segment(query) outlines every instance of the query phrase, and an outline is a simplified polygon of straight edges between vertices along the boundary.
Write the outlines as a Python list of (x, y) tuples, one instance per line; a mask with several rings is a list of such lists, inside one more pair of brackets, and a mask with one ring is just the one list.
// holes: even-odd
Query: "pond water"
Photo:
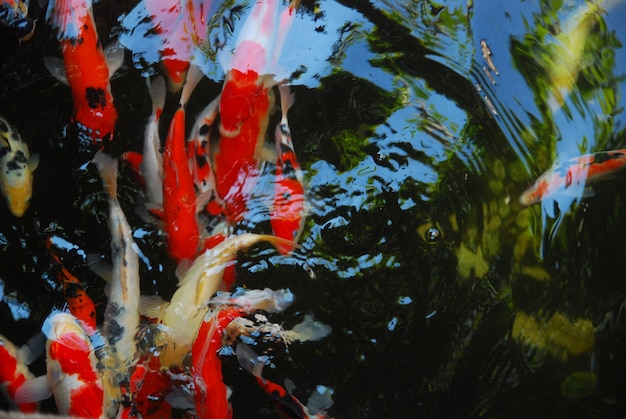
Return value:
[[(295, 150), (305, 175), (307, 217), (299, 248), (286, 257), (265, 245), (238, 256), (237, 285), (252, 288), (289, 288), (296, 296), (291, 308), (271, 319), (290, 328), (309, 313), (333, 329), (323, 340), (270, 348), (273, 368), (265, 370), (273, 381), (293, 380), (297, 397), (304, 401), (320, 385), (332, 390), (333, 405), (327, 411), (334, 418), (437, 417), (619, 417), (626, 412), (626, 318), (626, 284), (620, 262), (626, 259), (626, 171), (586, 187), (582, 183), (527, 207), (519, 203), (519, 196), (555, 163), (589, 153), (625, 148), (626, 29), (626, 1), (527, 1), (513, 5), (497, 1), (302, 1), (279, 63), (290, 75), (295, 102), (288, 114)], [(20, 345), (40, 329), (43, 320), (53, 308), (63, 308), (64, 299), (52, 276), (56, 268), (45, 246), (47, 236), (58, 237), (65, 265), (79, 277), (100, 308), (106, 304), (105, 281), (87, 267), (87, 255), (110, 256), (107, 200), (95, 169), (84, 169), (64, 140), (73, 108), (70, 90), (48, 74), (41, 57), (58, 54), (58, 41), (44, 18), (44, 5), (31, 3), (31, 16), (39, 18), (33, 38), (20, 44), (5, 33), (0, 74), (1, 114), (14, 125), (41, 159), (34, 178), (32, 203), (24, 216), (16, 219), (3, 204), (0, 208), (0, 332)], [(151, 103), (143, 76), (161, 71), (157, 61), (136, 46), (110, 84), (119, 116), (110, 154), (140, 150)], [(139, 186), (128, 169), (121, 167), (119, 196), (142, 254), (141, 293), (170, 297), (175, 288), (175, 263), (168, 257), (160, 225), (145, 222), (136, 212)], [(235, 418), (278, 417), (272, 404), (232, 355), (223, 357), (224, 382), (233, 389), (231, 400)], [(103, 44), (124, 33), (121, 21), (137, 5), (134, 1), (101, 1), (93, 7)], [(218, 61), (206, 61), (204, 77), (188, 104), (188, 122), (220, 92), (223, 75)], [(238, 231), (270, 232), (266, 209), (260, 197)], [(233, 18), (234, 38), (249, 4), (225, 1), (228, 10), (245, 5)], [(162, 120), (169, 121), (175, 109), (176, 93), (169, 93)], [(268, 144), (281, 113), (274, 113), (268, 131)], [(257, 186), (259, 197), (271, 182), (263, 177)], [(42, 374), (46, 367), (40, 358), (31, 368)], [(41, 407), (54, 412), (50, 400)]]

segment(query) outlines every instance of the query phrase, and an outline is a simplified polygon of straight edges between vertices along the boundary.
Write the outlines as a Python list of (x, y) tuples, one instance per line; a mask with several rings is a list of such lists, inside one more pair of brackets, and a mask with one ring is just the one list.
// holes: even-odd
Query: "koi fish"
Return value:
[(217, 115), (220, 98), (220, 95), (205, 107), (198, 115), (187, 141), (187, 150), (188, 158), (191, 164), (194, 183), (199, 194), (207, 196), (211, 198), (215, 192), (215, 188), (216, 180), (211, 166), (210, 151), (210, 143), (211, 127)]
[(289, 289), (285, 289), (277, 290), (277, 291), (266, 288), (262, 290), (256, 289), (238, 288), (234, 293), (228, 292), (218, 292), (216, 296), (210, 299), (209, 304), (216, 307), (229, 305), (239, 307), (249, 313), (255, 310), (262, 310), (269, 313), (277, 313), (283, 311), (294, 302), (294, 296)]
[(110, 87), (109, 78), (123, 62), (124, 50), (115, 44), (105, 52), (99, 42), (92, 10), (92, 0), (56, 0), (49, 3), (48, 16), (53, 27), (57, 30), (63, 58), (63, 64), (51, 57), (45, 57), (44, 63), (48, 69), (56, 78), (70, 86), (74, 105), (74, 114), (72, 119), (78, 130), (79, 151), (87, 151), (101, 148), (112, 139), (117, 118), (117, 112), (114, 106)]
[(4, 195), (8, 205), (9, 209), (14, 216), (19, 217), (23, 216), (27, 209), (31, 200), (32, 192), (33, 173), (38, 166), (39, 160), (37, 155), (31, 156), (27, 144), (23, 142), (18, 132), (2, 117), (0, 117), (0, 190)]
[[(500, 75), (492, 60), (492, 52), (491, 50), (484, 39), (480, 41), (480, 43), (481, 51), (483, 59), (485, 60), (490, 70), (494, 72), (496, 75)], [(487, 75), (491, 77), (489, 72), (487, 71)]]
[(270, 89), (275, 83), (271, 74), (276, 71), (276, 64), (299, 1), (295, 1), (279, 16), (280, 3), (276, 0), (256, 1), (244, 24), (235, 46), (234, 54), (230, 58), (226, 55), (222, 54), (224, 70), (227, 71), (220, 100), (220, 140), (214, 158), (214, 164), (218, 195), (224, 200), (227, 217), (234, 222), (240, 221), (246, 209), (247, 203), (258, 178), (258, 166), (269, 121), (269, 111), (273, 105), (273, 96)]
[(169, 303), (161, 301), (157, 298), (142, 297), (139, 313), (147, 317), (158, 319), (162, 325), (160, 329), (161, 333), (155, 339), (157, 347), (161, 347), (161, 361), (163, 366), (179, 365), (181, 360), (190, 349), (204, 316), (208, 310), (208, 301), (219, 289), (225, 268), (233, 263), (238, 252), (264, 240), (274, 245), (286, 242), (285, 240), (274, 236), (246, 233), (229, 237), (212, 248), (199, 255), (180, 279), (178, 286)]
[(564, 191), (573, 186), (584, 186), (607, 178), (615, 174), (616, 171), (622, 168), (626, 165), (626, 149), (620, 149), (611, 151), (604, 151), (580, 156), (555, 165), (550, 169), (538, 178), (536, 182), (520, 196), (519, 201), (524, 207), (539, 202), (545, 198), (554, 194)]
[[(10, 400), (14, 400), (18, 389), (27, 381), (35, 378), (28, 368), (22, 352), (5, 337), (0, 334), (0, 388), (6, 393)], [(17, 403), (17, 409), (24, 413), (33, 413), (37, 411), (39, 405), (35, 402), (29, 402), (25, 403)]]
[(148, 87), (152, 101), (152, 112), (146, 125), (141, 163), (138, 167), (145, 182), (146, 194), (149, 202), (159, 206), (163, 205), (163, 161), (161, 153), (161, 143), (159, 135), (159, 127), (160, 117), (163, 110), (165, 99), (165, 83), (162, 77), (158, 77), (151, 81), (147, 78)]
[(218, 353), (222, 346), (223, 339), (229, 324), (244, 314), (240, 308), (234, 307), (227, 307), (214, 311), (200, 326), (197, 337), (192, 347), (192, 361), (194, 381), (196, 390), (194, 395), (197, 414), (200, 418), (215, 419), (228, 419), (233, 417), (232, 407), (228, 400), (228, 390), (223, 381), (222, 366)]
[(92, 299), (87, 295), (81, 282), (65, 267), (57, 254), (52, 247), (52, 242), (50, 236), (46, 242), (46, 246), (54, 261), (59, 267), (57, 275), (57, 281), (62, 285), (65, 298), (70, 312), (79, 322), (89, 337), (92, 336), (97, 332), (95, 304)]
[(144, 418), (171, 418), (171, 406), (165, 399), (170, 391), (171, 381), (166, 372), (161, 369), (159, 358), (150, 354), (138, 361), (133, 370), (130, 380), (130, 393), (132, 397), (132, 407)]
[(76, 319), (69, 313), (57, 312), (50, 316), (44, 326), (44, 331), (47, 335), (46, 352), (46, 375), (26, 382), (19, 389), (16, 395), (16, 400), (43, 400), (53, 394), (59, 414), (75, 417), (94, 418), (106, 418), (104, 407), (104, 389), (96, 367), (97, 362), (94, 350), (88, 337)]
[(28, 12), (29, 0), (0, 0), (0, 26), (4, 27), (14, 34), (20, 41), (27, 41), (32, 37), (35, 29), (35, 21), (28, 17)]
[[(239, 342), (236, 349), (237, 358), (241, 367), (251, 373), (256, 379), (259, 385), (273, 401), (282, 417), (288, 418), (307, 419), (320, 419), (329, 418), (323, 409), (332, 406), (332, 401), (329, 394), (327, 400), (315, 407), (322, 408), (312, 415), (308, 406), (306, 406), (284, 387), (280, 385), (262, 377), (262, 373), (264, 365), (264, 361), (246, 344)], [(311, 405), (311, 401), (307, 404)]]
[[(273, 231), (276, 236), (291, 240), (293, 243), (297, 243), (304, 227), (304, 201), (303, 174), (295, 154), (287, 117), (288, 111), (294, 100), (288, 86), (282, 84), (279, 86), (281, 98), (282, 119), (276, 128), (275, 136), (277, 155), (275, 187), (273, 208), (270, 213), (270, 221)], [(282, 246), (277, 249), (283, 254), (287, 254), (294, 250), (294, 246)]]
[(108, 286), (108, 301), (104, 315), (103, 334), (107, 342), (110, 355), (105, 358), (104, 383), (107, 393), (107, 412), (117, 411), (116, 404), (120, 397), (119, 384), (128, 379), (128, 369), (134, 360), (137, 351), (135, 336), (139, 328), (139, 315), (138, 311), (140, 290), (139, 265), (139, 259), (131, 228), (126, 219), (117, 197), (117, 160), (99, 150), (91, 161), (97, 166), (109, 197), (109, 228), (111, 232), (112, 268)]
[(194, 71), (188, 73), (186, 82), (182, 92), (179, 106), (171, 122), (163, 154), (163, 213), (167, 237), (168, 253), (176, 260), (191, 259), (197, 255), (200, 234), (196, 215), (198, 210), (198, 206), (193, 179), (187, 154), (185, 134), (185, 106), (191, 93), (203, 74), (194, 65)]
[(293, 294), (288, 290), (274, 291), (267, 288), (263, 290), (254, 290), (240, 289), (235, 293), (221, 293), (210, 300), (209, 304), (217, 309), (206, 314), (192, 348), (192, 361), (194, 381), (196, 390), (195, 395), (197, 414), (202, 418), (232, 418), (232, 408), (228, 402), (228, 391), (222, 380), (222, 367), (218, 353), (222, 346), (232, 344), (241, 333), (248, 334), (246, 327), (241, 327), (237, 322), (242, 316), (258, 310), (274, 313), (282, 311), (293, 302)]
[[(159, 62), (162, 66), (169, 81), (170, 90), (177, 92), (182, 88), (197, 46), (206, 41), (206, 21), (211, 12), (211, 1), (203, 0), (143, 0), (125, 17), (122, 23), (124, 30), (121, 36), (121, 40), (127, 48), (140, 55), (144, 61), (149, 61), (150, 57), (159, 55)], [(146, 21), (150, 21), (150, 25), (141, 25)]]

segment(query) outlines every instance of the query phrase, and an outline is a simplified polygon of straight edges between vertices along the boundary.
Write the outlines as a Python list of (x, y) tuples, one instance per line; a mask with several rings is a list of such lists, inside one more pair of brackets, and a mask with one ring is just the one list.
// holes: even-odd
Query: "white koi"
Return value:
[(162, 147), (159, 134), (159, 126), (160, 118), (164, 105), (166, 92), (165, 89), (165, 82), (162, 77), (158, 77), (151, 81), (147, 77), (147, 82), (152, 102), (152, 113), (149, 118), (146, 127), (144, 139), (142, 159), (140, 166), (140, 170), (145, 182), (146, 194), (149, 202), (162, 207), (163, 201), (163, 163), (161, 149)]
[(139, 259), (131, 228), (126, 219), (117, 197), (117, 160), (99, 150), (92, 161), (97, 165), (109, 196), (109, 227), (111, 232), (112, 266), (111, 277), (108, 283), (108, 301), (104, 315), (103, 334), (111, 354), (104, 359), (105, 367), (104, 372), (107, 391), (114, 394), (107, 394), (108, 400), (114, 404), (107, 409), (115, 410), (115, 399), (119, 400), (119, 383), (126, 381), (129, 375), (129, 368), (135, 360), (137, 350), (135, 336), (139, 328), (139, 314), (138, 310), (140, 290), (139, 265)]

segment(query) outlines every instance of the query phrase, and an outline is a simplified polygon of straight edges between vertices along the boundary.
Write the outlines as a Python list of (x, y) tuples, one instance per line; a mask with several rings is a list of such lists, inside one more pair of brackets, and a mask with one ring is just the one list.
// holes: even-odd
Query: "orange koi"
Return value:
[(520, 196), (519, 200), (522, 205), (526, 206), (534, 204), (554, 194), (565, 191), (573, 186), (583, 187), (592, 183), (605, 179), (614, 175), (616, 171), (626, 166), (626, 149), (617, 149), (619, 150), (604, 151), (580, 156), (555, 165), (537, 179), (535, 183)]
[[(287, 116), (288, 111), (293, 102), (293, 95), (289, 93), (289, 88), (285, 85), (280, 85), (282, 118), (276, 129), (275, 138), (278, 157), (276, 167), (275, 191), (273, 208), (270, 213), (270, 222), (275, 236), (290, 240), (297, 243), (304, 226), (304, 199), (303, 174), (295, 154)], [(294, 245), (277, 247), (282, 254), (287, 254), (294, 250)]]
[(69, 85), (71, 89), (74, 105), (73, 121), (78, 129), (80, 151), (101, 148), (112, 139), (117, 118), (117, 112), (114, 106), (109, 80), (110, 76), (123, 61), (123, 50), (115, 46), (107, 52), (113, 57), (110, 68), (98, 38), (90, 0), (59, 0), (50, 2), (48, 13), (53, 27), (57, 29), (64, 63), (61, 69), (54, 60), (48, 58), (44, 62), (52, 74)]
[(197, 413), (200, 418), (221, 419), (232, 418), (232, 407), (228, 400), (227, 389), (223, 381), (222, 366), (218, 353), (223, 344), (227, 327), (234, 320), (245, 314), (239, 307), (228, 307), (215, 311), (209, 318), (204, 320), (199, 330), (195, 341), (192, 347), (192, 360), (194, 380), (196, 391), (194, 395)]
[[(18, 348), (16, 347), (7, 339), (0, 334), (0, 388), (3, 389), (11, 400), (15, 399), (17, 390), (28, 380), (34, 379), (33, 375), (29, 370)], [(28, 402), (24, 403), (16, 403), (18, 410), (24, 413), (33, 413), (37, 411), (39, 405), (35, 402)]]
[(96, 311), (94, 302), (85, 291), (81, 282), (65, 267), (60, 258), (53, 248), (51, 237), (47, 237), (46, 246), (54, 261), (59, 267), (59, 271), (57, 274), (57, 281), (62, 285), (65, 298), (70, 312), (81, 324), (88, 335), (93, 336), (96, 332)]
[(276, 69), (276, 62), (293, 18), (293, 13), (299, 2), (295, 1), (283, 13), (283, 19), (279, 15), (280, 2), (276, 0), (256, 1), (244, 24), (236, 44), (234, 53), (229, 63), (228, 56), (224, 59), (227, 72), (224, 83), (220, 103), (220, 141), (214, 157), (214, 163), (218, 195), (223, 199), (227, 218), (234, 222), (240, 221), (246, 209), (247, 202), (259, 176), (258, 165), (269, 120), (269, 111), (273, 105), (273, 96), (270, 89), (275, 84), (271, 75)]
[(185, 130), (185, 105), (193, 89), (199, 80), (202, 73), (198, 71), (190, 72), (182, 92), (180, 104), (172, 119), (167, 137), (163, 154), (163, 213), (169, 254), (176, 260), (191, 259), (198, 254), (199, 237), (200, 233), (196, 216), (198, 207), (195, 189), (186, 147)]
[(171, 405), (165, 399), (170, 390), (171, 385), (171, 381), (166, 372), (161, 369), (159, 358), (149, 355), (138, 361), (130, 378), (130, 392), (132, 396), (132, 404), (135, 410), (140, 413), (142, 418), (167, 418), (171, 417)]

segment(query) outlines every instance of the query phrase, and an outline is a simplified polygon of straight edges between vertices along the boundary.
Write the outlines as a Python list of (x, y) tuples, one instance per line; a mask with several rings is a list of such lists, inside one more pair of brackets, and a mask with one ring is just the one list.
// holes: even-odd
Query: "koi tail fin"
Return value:
[(155, 114), (158, 120), (160, 116), (160, 112), (164, 107), (165, 103), (166, 91), (166, 87), (164, 77), (158, 76), (151, 80), (148, 76), (146, 79), (146, 83), (148, 87), (150, 97), (152, 102), (152, 106), (153, 114)]
[(284, 83), (280, 83), (278, 86), (281, 100), (281, 105), (282, 117), (281, 124), (288, 124), (287, 115), (289, 110), (295, 102), (295, 94), (293, 93), (288, 85)]
[(198, 66), (194, 65), (190, 65), (189, 69), (186, 76), (185, 82), (182, 89), (181, 96), (179, 104), (180, 107), (184, 108), (187, 104), (191, 95), (195, 88), (202, 78), (203, 74), (201, 70)]

